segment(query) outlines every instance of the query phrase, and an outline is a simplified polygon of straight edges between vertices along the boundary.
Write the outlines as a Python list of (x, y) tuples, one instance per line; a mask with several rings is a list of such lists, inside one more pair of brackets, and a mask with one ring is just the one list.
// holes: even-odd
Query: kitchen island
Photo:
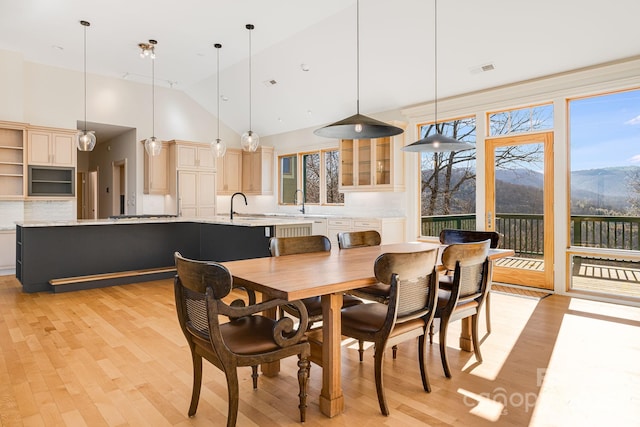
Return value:
[(269, 256), (268, 239), (278, 234), (311, 234), (311, 224), (309, 220), (240, 217), (230, 220), (227, 216), (204, 219), (149, 217), (136, 217), (98, 220), (19, 222), (16, 226), (16, 277), (21, 282), (24, 292), (52, 291), (57, 292), (84, 289), (167, 278), (175, 274), (173, 254), (177, 251), (190, 258), (220, 262)]

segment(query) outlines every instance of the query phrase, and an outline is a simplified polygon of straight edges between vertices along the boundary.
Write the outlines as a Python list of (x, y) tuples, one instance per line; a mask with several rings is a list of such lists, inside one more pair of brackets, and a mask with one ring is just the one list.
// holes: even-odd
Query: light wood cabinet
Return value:
[(215, 172), (188, 170), (180, 170), (178, 173), (178, 187), (179, 191), (178, 195), (179, 211), (179, 216), (190, 217), (211, 217), (215, 216), (216, 204), (216, 194), (215, 190), (216, 184), (216, 176)]
[(162, 147), (159, 156), (150, 156), (145, 149), (144, 152), (144, 185), (143, 190), (144, 194), (157, 194), (164, 195), (169, 194), (169, 168), (170, 164), (169, 159), (169, 142), (162, 142)]
[(171, 140), (169, 144), (169, 165), (168, 169), (177, 179), (177, 185), (170, 185), (177, 191), (178, 215), (186, 217), (215, 217), (216, 205), (216, 162), (208, 144), (176, 140)]
[(230, 149), (228, 148), (224, 156), (220, 158), (217, 158), (217, 165), (216, 169), (217, 175), (217, 195), (232, 195), (233, 193), (242, 191), (242, 150), (238, 149)]
[(184, 169), (208, 169), (215, 170), (216, 166), (215, 159), (208, 144), (177, 140), (168, 141), (174, 144), (175, 148), (176, 168), (181, 170)]
[[(340, 191), (404, 191), (404, 153), (400, 150), (404, 145), (404, 133), (391, 137), (378, 138), (361, 140), (355, 139), (345, 139), (340, 141), (340, 180), (339, 185)], [(392, 122), (394, 126), (405, 128), (407, 124), (399, 122)]]
[(247, 195), (273, 195), (274, 181), (274, 152), (273, 147), (267, 147), (261, 146), (254, 152), (242, 152), (242, 191)]
[(26, 156), (25, 145), (25, 137), (26, 129), (25, 125), (19, 123), (5, 122), (0, 122), (0, 198), (5, 199), (22, 199), (25, 194), (25, 172), (26, 168), (25, 163)]
[(27, 148), (27, 164), (32, 165), (57, 166), (75, 167), (77, 160), (77, 153), (75, 143), (76, 130), (68, 130), (48, 128), (30, 127), (27, 132), (28, 143)]

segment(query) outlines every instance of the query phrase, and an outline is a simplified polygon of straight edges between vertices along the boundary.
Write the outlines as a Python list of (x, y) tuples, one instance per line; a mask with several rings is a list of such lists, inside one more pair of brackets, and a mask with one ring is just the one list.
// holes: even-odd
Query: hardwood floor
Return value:
[[(496, 293), (492, 297), (493, 332), (482, 342), (483, 364), (476, 364), (472, 353), (461, 352), (457, 347), (460, 321), (451, 325), (448, 350), (454, 378), (444, 378), (437, 345), (427, 346), (428, 368), (433, 392), (424, 394), (420, 379), (415, 342), (401, 344), (396, 361), (388, 353), (384, 368), (386, 391), (391, 413), (387, 418), (380, 414), (374, 384), (372, 350), (367, 350), (363, 364), (358, 362), (357, 346), (345, 340), (342, 354), (345, 413), (330, 420), (320, 413), (317, 403), (321, 385), (320, 368), (312, 365), (306, 426), (396, 426), (419, 425), (442, 426), (565, 426), (636, 425), (640, 415), (640, 308), (606, 304), (554, 295), (540, 300)], [(195, 418), (187, 418), (192, 378), (190, 355), (175, 315), (172, 281), (167, 280), (59, 294), (24, 294), (14, 276), (0, 276), (0, 425), (5, 426), (211, 426), (226, 425), (226, 382), (222, 373), (206, 363), (199, 408)], [(251, 390), (250, 368), (239, 370), (241, 403), (238, 426), (298, 426), (296, 363), (295, 358), (284, 361), (280, 375), (274, 378), (260, 377), (258, 391)]]

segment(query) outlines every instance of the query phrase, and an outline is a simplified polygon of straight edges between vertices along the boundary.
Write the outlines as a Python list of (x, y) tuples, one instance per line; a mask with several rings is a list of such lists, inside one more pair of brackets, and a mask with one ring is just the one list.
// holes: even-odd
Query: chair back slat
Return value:
[(381, 244), (381, 237), (379, 232), (375, 230), (367, 230), (364, 231), (338, 232), (337, 237), (340, 250), (341, 249), (347, 249), (359, 247), (373, 246), (377, 246)]
[(374, 265), (374, 273), (379, 282), (393, 286), (390, 295), (391, 300), (397, 294), (396, 316), (399, 323), (406, 318), (413, 318), (423, 316), (431, 310), (434, 298), (430, 293), (430, 288), (435, 293), (436, 275), (435, 267), (437, 256), (437, 248), (424, 251), (409, 253), (386, 253), (379, 256)]
[(493, 231), (460, 230), (458, 229), (443, 229), (439, 234), (440, 243), (448, 245), (458, 243), (468, 243), (484, 241), (488, 239), (491, 240), (490, 247), (493, 248), (498, 248), (500, 243), (500, 233)]
[(484, 265), (487, 261), (488, 252), (491, 241), (488, 239), (484, 241), (473, 243), (463, 243), (451, 244), (444, 249), (442, 255), (442, 263), (445, 268), (449, 270), (455, 270), (454, 277), (454, 281), (459, 280), (460, 293), (459, 296), (462, 299), (478, 296), (481, 292), (484, 281), (485, 270)]
[(310, 236), (282, 237), (274, 237), (270, 239), (270, 251), (272, 256), (280, 256), (307, 253), (331, 251), (331, 242), (326, 236), (320, 235), (312, 235)]

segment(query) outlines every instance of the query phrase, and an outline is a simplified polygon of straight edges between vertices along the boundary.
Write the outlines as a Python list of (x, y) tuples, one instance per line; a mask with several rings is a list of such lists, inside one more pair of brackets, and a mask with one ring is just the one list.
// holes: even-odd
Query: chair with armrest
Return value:
[[(438, 299), (435, 310), (435, 318), (440, 318), (439, 336), (441, 360), (446, 377), (451, 378), (451, 373), (447, 357), (446, 342), (449, 323), (458, 320), (471, 316), (472, 327), (471, 336), (475, 355), (478, 362), (482, 362), (482, 357), (480, 351), (480, 342), (478, 336), (478, 314), (485, 301), (488, 290), (489, 263), (488, 252), (491, 240), (486, 240), (482, 242), (450, 244), (442, 251), (442, 264), (446, 269), (454, 271), (451, 289), (438, 289)], [(430, 327), (430, 342), (432, 342), (433, 328), (433, 323)]]
[[(177, 271), (174, 282), (175, 299), (178, 319), (191, 351), (193, 367), (193, 390), (188, 415), (194, 417), (198, 405), (202, 380), (202, 358), (206, 359), (226, 374), (228, 393), (228, 404), (227, 427), (236, 426), (239, 402), (239, 386), (237, 372), (238, 366), (252, 366), (253, 389), (257, 388), (257, 368), (259, 364), (273, 362), (294, 355), (298, 356), (299, 409), (301, 422), (305, 422), (306, 406), (306, 391), (309, 369), (310, 346), (306, 339), (307, 317), (304, 305), (299, 302), (293, 302), (300, 314), (300, 323), (296, 331), (292, 319), (281, 319), (277, 321), (258, 314), (263, 311), (276, 308), (288, 302), (276, 299), (256, 304), (254, 294), (249, 291), (249, 306), (241, 298), (228, 304), (222, 299), (229, 295), (232, 289), (232, 277), (228, 269), (218, 263), (192, 260), (183, 257), (177, 251), (174, 255)], [(219, 316), (228, 318), (229, 322), (221, 323)]]
[[(456, 229), (443, 229), (439, 234), (440, 243), (445, 244), (478, 242), (490, 239), (490, 248), (498, 248), (500, 243), (500, 233), (492, 231), (460, 230)], [(489, 278), (487, 295), (485, 305), (485, 312), (487, 333), (491, 333), (490, 293), (491, 283), (491, 276)], [(445, 289), (451, 287), (452, 276), (441, 275), (439, 287)]]
[[(320, 235), (312, 235), (310, 236), (280, 237), (274, 237), (270, 239), (270, 252), (273, 257), (307, 253), (322, 252), (329, 252), (331, 249), (331, 242), (326, 236)], [(322, 312), (321, 297), (315, 297), (305, 298), (301, 300), (305, 307), (308, 315), (310, 330), (314, 323), (322, 320)], [(344, 295), (343, 300), (343, 307), (347, 307), (353, 305), (362, 304), (361, 300), (350, 295)], [(280, 312), (285, 311), (295, 317), (299, 317), (299, 313), (295, 305), (283, 305)]]
[(418, 357), (423, 387), (426, 392), (431, 392), (425, 362), (425, 336), (427, 329), (432, 323), (437, 295), (437, 273), (435, 269), (437, 254), (437, 249), (411, 253), (384, 253), (375, 260), (374, 270), (377, 280), (391, 287), (387, 304), (374, 302), (341, 309), (342, 334), (363, 341), (373, 342), (375, 347), (375, 380), (380, 409), (383, 415), (390, 415), (384, 392), (382, 367), (385, 349), (408, 340), (418, 338)]

